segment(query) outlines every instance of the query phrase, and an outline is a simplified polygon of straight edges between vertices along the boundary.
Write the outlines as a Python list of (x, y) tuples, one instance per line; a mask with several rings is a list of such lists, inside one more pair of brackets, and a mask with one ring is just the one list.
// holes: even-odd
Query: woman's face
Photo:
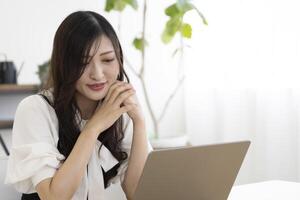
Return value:
[(116, 80), (119, 73), (119, 64), (112, 44), (109, 38), (103, 35), (103, 36), (99, 38), (100, 42), (100, 45), (96, 53), (94, 51), (99, 43), (95, 42), (94, 43), (88, 56), (93, 56), (89, 63), (86, 67), (84, 72), (80, 78), (76, 83), (76, 91), (80, 98), (85, 98), (88, 100), (99, 101), (105, 97), (110, 87)]

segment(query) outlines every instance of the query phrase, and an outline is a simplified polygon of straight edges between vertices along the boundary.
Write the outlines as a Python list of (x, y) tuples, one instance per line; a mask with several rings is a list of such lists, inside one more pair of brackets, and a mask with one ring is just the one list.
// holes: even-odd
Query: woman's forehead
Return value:
[(103, 35), (96, 39), (93, 44), (91, 49), (90, 50), (89, 56), (92, 56), (96, 54), (101, 55), (112, 53), (114, 53), (114, 48), (111, 41), (107, 36)]

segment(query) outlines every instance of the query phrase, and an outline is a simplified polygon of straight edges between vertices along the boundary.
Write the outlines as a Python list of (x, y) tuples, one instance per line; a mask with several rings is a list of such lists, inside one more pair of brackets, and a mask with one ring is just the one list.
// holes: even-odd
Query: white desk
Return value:
[(229, 200), (300, 200), (300, 183), (274, 180), (275, 181), (269, 181), (257, 183), (242, 185), (233, 187), (228, 199)]

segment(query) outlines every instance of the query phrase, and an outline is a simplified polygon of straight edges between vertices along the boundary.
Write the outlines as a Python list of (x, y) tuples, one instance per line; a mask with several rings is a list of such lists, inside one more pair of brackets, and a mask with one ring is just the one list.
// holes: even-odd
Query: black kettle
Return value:
[(16, 68), (13, 62), (12, 61), (8, 61), (6, 56), (7, 55), (3, 54), (5, 58), (5, 61), (0, 61), (0, 84), (16, 84), (17, 82), (17, 73)]

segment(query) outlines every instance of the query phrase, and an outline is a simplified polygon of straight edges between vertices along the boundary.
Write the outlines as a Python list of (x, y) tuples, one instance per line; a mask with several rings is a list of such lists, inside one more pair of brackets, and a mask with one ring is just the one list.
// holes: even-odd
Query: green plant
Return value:
[[(207, 22), (205, 18), (198, 8), (188, 0), (176, 0), (176, 2), (172, 4), (165, 9), (165, 13), (169, 18), (165, 25), (164, 29), (161, 35), (162, 42), (166, 44), (170, 43), (176, 34), (179, 33), (180, 39), (179, 47), (174, 50), (173, 56), (179, 52), (180, 54), (180, 59), (182, 59), (184, 52), (184, 38), (189, 39), (192, 37), (192, 26), (184, 21), (184, 17), (187, 12), (194, 10), (197, 12), (201, 19), (203, 24), (207, 25)], [(145, 98), (146, 104), (148, 109), (153, 123), (154, 129), (154, 138), (158, 139), (159, 135), (159, 124), (163, 118), (170, 103), (179, 89), (183, 83), (185, 78), (184, 75), (179, 79), (176, 86), (169, 96), (163, 107), (163, 111), (158, 116), (154, 114), (153, 108), (149, 100), (149, 96), (146, 88), (145, 73), (145, 55), (146, 51), (147, 41), (145, 37), (146, 29), (146, 20), (147, 4), (147, 0), (143, 0), (143, 14), (142, 33), (140, 37), (136, 37), (133, 41), (133, 45), (141, 54), (141, 66), (138, 71), (133, 66), (127, 58), (124, 59), (126, 64), (130, 68), (140, 81), (143, 88), (143, 93)], [(136, 0), (106, 0), (105, 9), (108, 12), (113, 11), (117, 11), (120, 13), (128, 6), (132, 7), (134, 10), (138, 10), (138, 4)], [(121, 30), (121, 24), (119, 23), (118, 29)]]
[(50, 60), (47, 61), (40, 65), (38, 65), (38, 71), (36, 73), (38, 74), (40, 81), (41, 82), (40, 87), (43, 87), (46, 83), (48, 78), (48, 74), (50, 66)]

